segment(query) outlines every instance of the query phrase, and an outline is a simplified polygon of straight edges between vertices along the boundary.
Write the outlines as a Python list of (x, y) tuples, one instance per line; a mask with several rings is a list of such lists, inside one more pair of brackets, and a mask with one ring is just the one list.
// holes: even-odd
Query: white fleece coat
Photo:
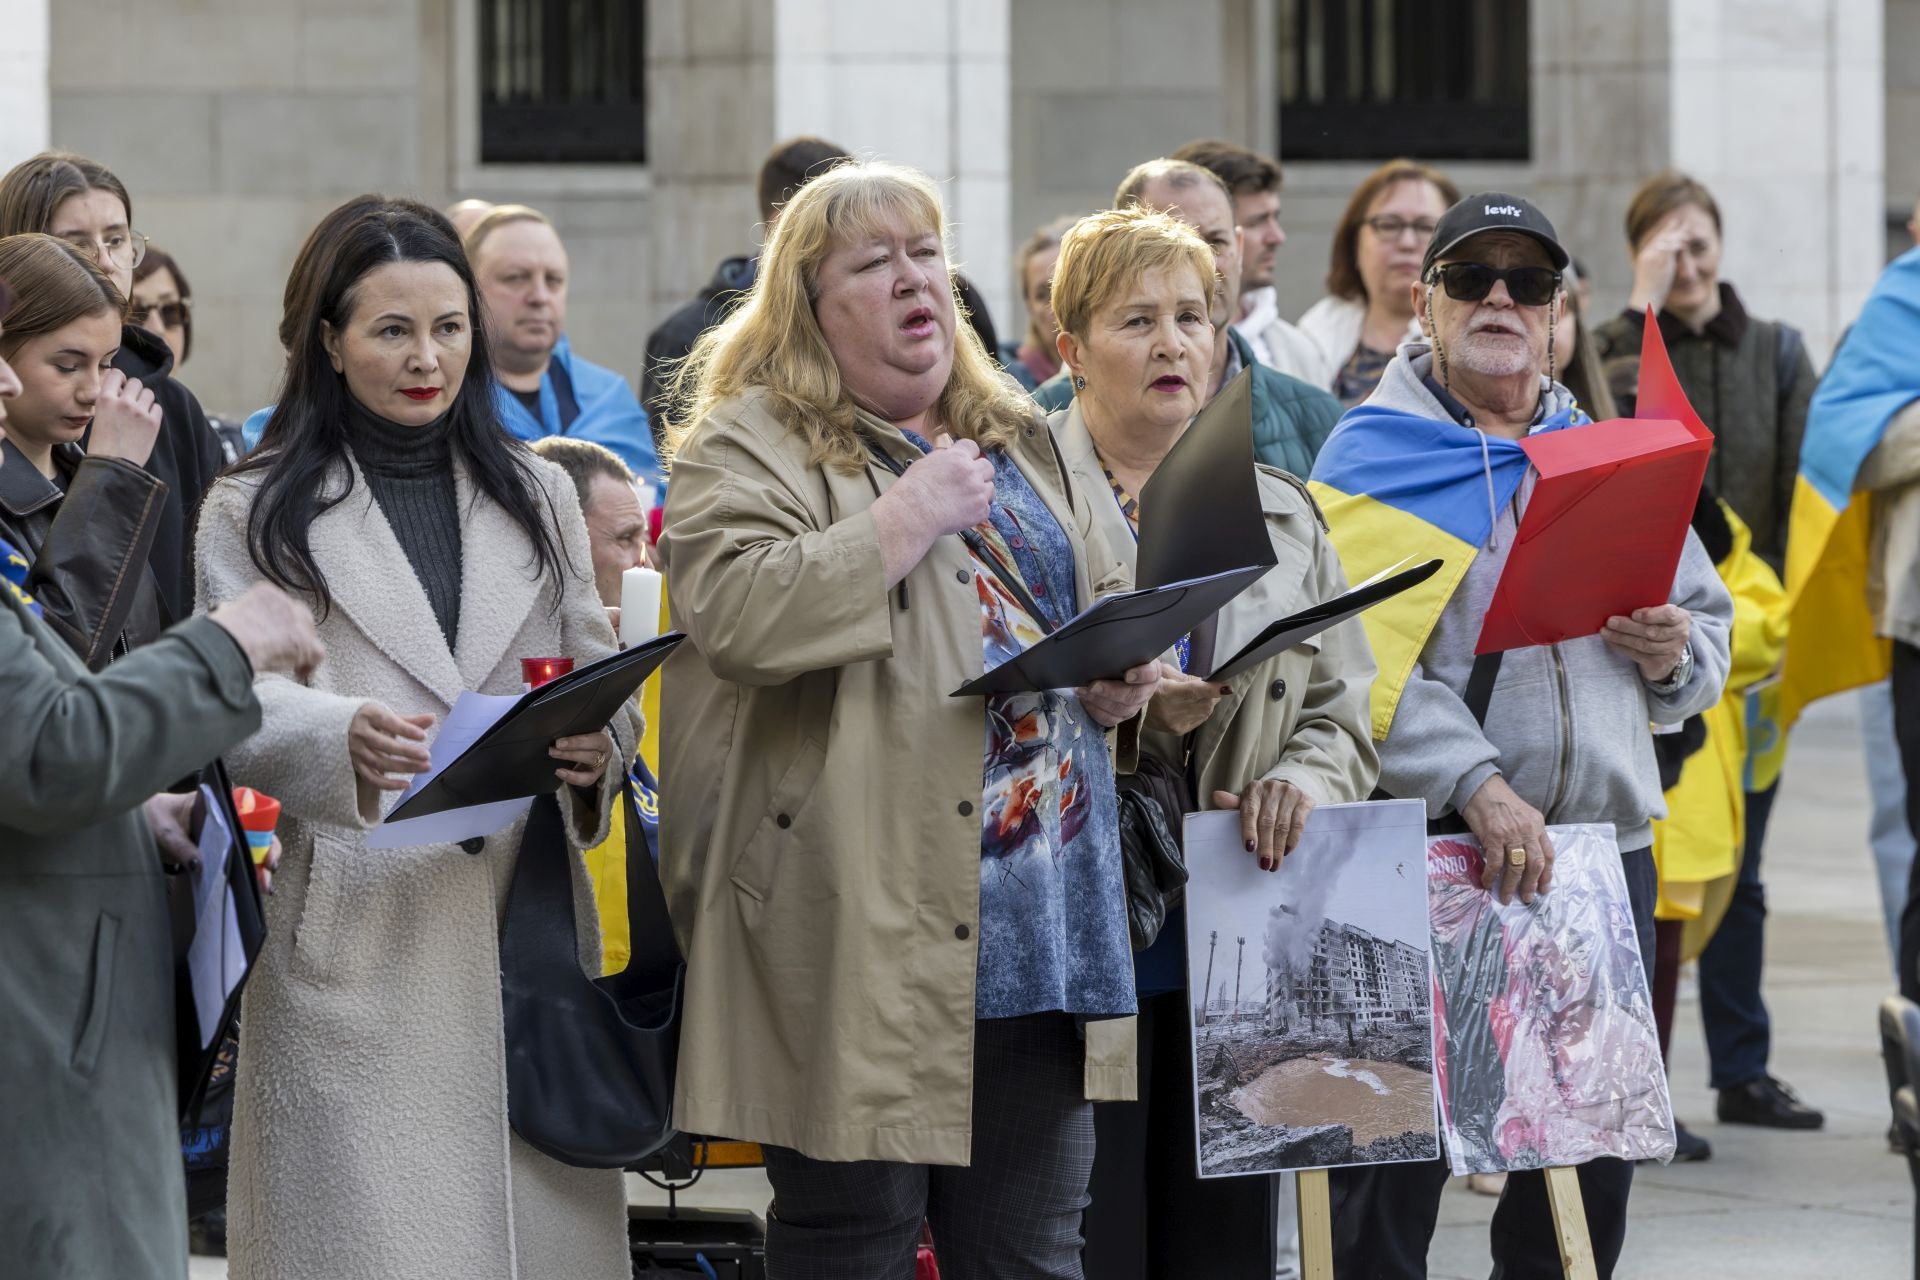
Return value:
[[(507, 1115), (497, 929), (519, 846), (521, 821), (490, 838), (476, 855), (452, 844), (379, 851), (363, 848), (364, 833), (397, 798), (357, 782), (347, 753), (347, 727), (362, 704), (376, 700), (398, 714), (446, 713), (459, 692), (518, 693), (521, 656), (568, 655), (583, 663), (611, 653), (615, 641), (594, 590), (587, 537), (573, 486), (555, 465), (533, 462), (568, 572), (537, 579), (531, 544), (502, 508), (477, 493), (455, 464), (463, 559), (458, 651), (450, 652), (423, 590), (356, 465), (350, 496), (312, 521), (310, 545), (334, 598), (320, 631), (328, 657), (304, 686), (275, 675), (255, 681), (264, 714), (261, 731), (226, 757), (235, 780), (281, 799), (283, 860), (268, 906), (269, 935), (243, 1004), (229, 1196), (230, 1268), (235, 1280), (339, 1280), (459, 1277), (463, 1280), (624, 1280), (629, 1274), (622, 1175), (562, 1166), (511, 1135)], [(206, 496), (197, 539), (197, 601), (201, 610), (237, 595), (261, 577), (246, 548), (253, 477), (221, 480)], [(591, 806), (565, 787), (569, 839), (582, 848), (603, 837), (610, 798), (639, 727), (622, 719), (613, 727), (620, 744)], [(577, 920), (593, 922), (583, 865), (575, 860)], [(582, 951), (597, 958), (598, 937), (582, 937)]]

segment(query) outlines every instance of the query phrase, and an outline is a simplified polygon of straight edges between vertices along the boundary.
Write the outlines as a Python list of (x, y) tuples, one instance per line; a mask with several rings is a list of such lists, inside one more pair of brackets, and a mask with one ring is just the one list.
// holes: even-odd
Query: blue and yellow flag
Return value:
[[(1328, 520), (1332, 540), (1350, 581), (1360, 582), (1404, 560), (1441, 559), (1443, 567), (1427, 581), (1364, 612), (1361, 617), (1379, 672), (1372, 689), (1371, 726), (1375, 740), (1385, 739), (1412, 670), (1444, 608), (1492, 532), (1497, 511), (1511, 501), (1530, 464), (1519, 442), (1452, 423), (1369, 403), (1347, 411), (1317, 457), (1309, 486)], [(1546, 421), (1537, 431), (1555, 431), (1587, 421), (1570, 409)]]
[(1803, 707), (1817, 699), (1887, 677), (1889, 645), (1877, 637), (1868, 595), (1872, 504), (1869, 495), (1852, 492), (1861, 467), (1895, 415), (1920, 394), (1920, 248), (1905, 254), (1886, 267), (1814, 394), (1803, 441), (1790, 520), (1786, 570), (1789, 617), (1788, 641), (1780, 684), (1779, 724), (1790, 727)]
[(5, 540), (0, 538), (0, 590), (4, 590), (36, 616), (42, 615), (42, 606), (24, 589), (31, 566), (28, 558)]

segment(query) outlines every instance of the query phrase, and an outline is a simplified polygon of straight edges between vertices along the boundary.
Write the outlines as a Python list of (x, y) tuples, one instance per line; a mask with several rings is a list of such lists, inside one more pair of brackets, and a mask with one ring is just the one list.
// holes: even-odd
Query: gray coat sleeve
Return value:
[(184, 622), (95, 675), (67, 676), (42, 655), (21, 616), (12, 608), (0, 608), (0, 706), (6, 707), (10, 731), (0, 735), (0, 811), (9, 827), (34, 835), (58, 835), (96, 826), (108, 816), (129, 811), (238, 743), (259, 727), (261, 711), (253, 693), (250, 662), (223, 628), (204, 617)]
[(1688, 530), (1670, 601), (1688, 611), (1693, 618), (1689, 643), (1695, 660), (1687, 682), (1674, 691), (1663, 693), (1648, 685), (1648, 702), (1651, 719), (1658, 724), (1676, 724), (1713, 706), (1721, 698), (1730, 669), (1730, 643), (1734, 602), (1695, 532)]

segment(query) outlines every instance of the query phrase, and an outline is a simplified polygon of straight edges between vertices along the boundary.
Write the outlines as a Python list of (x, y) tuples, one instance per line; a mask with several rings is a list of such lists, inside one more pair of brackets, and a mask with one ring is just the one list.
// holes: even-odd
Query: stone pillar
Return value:
[(956, 262), (985, 296), (1002, 341), (1014, 340), (1024, 326), (1024, 315), (1010, 285), (1009, 0), (919, 0), (909, 5), (880, 0), (779, 0), (774, 6), (774, 135), (779, 138), (802, 132), (820, 134), (858, 154), (915, 166), (940, 180), (954, 231)]
[(1805, 331), (1816, 361), (1824, 360), (1882, 267), (1885, 242), (1885, 80), (1882, 0), (1670, 0), (1671, 104), (1668, 128), (1670, 159), (1714, 190), (1726, 221), (1722, 277), (1735, 283), (1755, 314), (1790, 322)]
[(49, 35), (49, 0), (0, 0), (0, 31), (6, 34), (0, 42), (0, 171), (48, 147), (50, 135), (49, 83), (50, 40)]

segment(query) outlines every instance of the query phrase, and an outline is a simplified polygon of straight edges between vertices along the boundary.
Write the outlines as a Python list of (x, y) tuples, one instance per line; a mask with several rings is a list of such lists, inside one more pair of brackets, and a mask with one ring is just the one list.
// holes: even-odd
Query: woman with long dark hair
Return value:
[[(612, 653), (615, 642), (594, 590), (587, 536), (571, 481), (501, 429), (475, 281), (450, 224), (437, 212), (413, 202), (363, 196), (332, 212), (307, 239), (287, 286), (281, 335), (289, 357), (283, 387), (259, 448), (209, 491), (198, 532), (197, 587), (203, 607), (264, 578), (313, 605), (330, 657), (305, 685), (269, 676), (256, 683), (264, 714), (261, 732), (229, 757), (234, 777), (280, 798), (285, 858), (262, 962), (248, 992), (237, 1088), (228, 1222), (234, 1276), (289, 1278), (367, 1274), (614, 1278), (628, 1275), (621, 1175), (561, 1166), (510, 1135), (506, 1111), (497, 925), (525, 821), (468, 841), (373, 852), (362, 838), (427, 759), (428, 730), (462, 692), (518, 693), (522, 656), (569, 656), (583, 663)], [(622, 718), (617, 733), (559, 739), (552, 747), (569, 841), (576, 850), (599, 842), (639, 726)]]

